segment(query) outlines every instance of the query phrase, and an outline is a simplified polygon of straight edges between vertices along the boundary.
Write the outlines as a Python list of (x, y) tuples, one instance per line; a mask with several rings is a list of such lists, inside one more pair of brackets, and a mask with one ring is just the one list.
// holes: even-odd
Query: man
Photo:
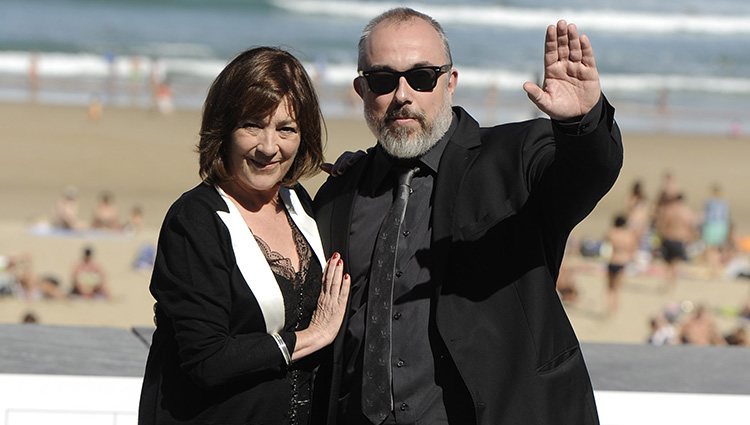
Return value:
[(666, 263), (665, 284), (664, 290), (669, 292), (675, 291), (681, 263), (689, 261), (687, 246), (692, 242), (697, 239), (698, 221), (693, 210), (686, 204), (683, 193), (679, 192), (675, 195), (664, 199), (658, 209), (655, 222), (656, 232), (660, 236), (662, 256)]
[[(365, 119), (379, 143), (340, 177), (330, 177), (316, 195), (316, 217), (326, 249), (341, 252), (352, 279), (349, 311), (330, 353), (332, 357), (317, 376), (315, 409), (320, 421), (330, 424), (588, 424), (598, 423), (592, 388), (577, 340), (554, 288), (568, 232), (589, 213), (614, 182), (622, 162), (622, 148), (612, 109), (601, 96), (599, 80), (589, 39), (563, 21), (547, 29), (544, 90), (530, 82), (523, 85), (533, 102), (551, 118), (482, 129), (462, 107), (450, 107), (458, 78), (441, 25), (427, 16), (407, 8), (397, 8), (376, 17), (365, 27), (359, 47), (359, 75), (353, 86), (364, 102)], [(387, 240), (391, 211), (409, 200), (396, 242), (384, 251), (376, 240)], [(402, 180), (394, 200), (395, 170), (418, 167), (411, 183)], [(385, 252), (397, 252), (395, 264), (390, 264)], [(381, 312), (383, 293), (387, 299), (387, 317)]]
[(619, 309), (620, 288), (625, 277), (626, 272), (626, 268), (633, 260), (638, 248), (638, 240), (633, 229), (629, 228), (627, 219), (624, 214), (617, 214), (614, 219), (611, 227), (606, 234), (605, 239), (609, 246), (611, 251), (607, 268), (607, 278), (606, 313), (610, 315), (615, 313)]

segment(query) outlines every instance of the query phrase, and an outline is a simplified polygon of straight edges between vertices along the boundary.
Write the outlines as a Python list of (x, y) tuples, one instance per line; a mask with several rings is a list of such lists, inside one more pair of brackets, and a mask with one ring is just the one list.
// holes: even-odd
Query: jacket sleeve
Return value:
[[(150, 289), (157, 302), (157, 326), (171, 326), (177, 348), (180, 365), (198, 386), (209, 388), (224, 384), (255, 372), (270, 370), (280, 370), (286, 364), (274, 338), (266, 333), (262, 316), (257, 317), (257, 328), (242, 334), (232, 330), (232, 324), (240, 319), (232, 315), (253, 313), (233, 309), (232, 279), (241, 279), (235, 269), (228, 233), (212, 209), (204, 205), (200, 209), (192, 205), (188, 208), (175, 208), (167, 215), (160, 234), (157, 256)], [(294, 348), (295, 338), (294, 333), (282, 333), (290, 351)]]
[(526, 183), (530, 194), (528, 205), (543, 227), (546, 234), (556, 241), (565, 241), (571, 230), (592, 211), (598, 202), (610, 189), (618, 176), (623, 160), (623, 150), (620, 132), (614, 120), (614, 110), (602, 95), (599, 107), (594, 109), (599, 116), (586, 116), (581, 122), (571, 123), (552, 122), (552, 137), (529, 136), (523, 152)]

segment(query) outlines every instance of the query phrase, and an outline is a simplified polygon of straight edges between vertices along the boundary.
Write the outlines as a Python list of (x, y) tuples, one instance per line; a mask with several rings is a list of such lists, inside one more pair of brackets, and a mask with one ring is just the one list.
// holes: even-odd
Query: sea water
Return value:
[(317, 83), (326, 116), (362, 115), (351, 90), (351, 81), (356, 75), (356, 46), (361, 29), (371, 17), (390, 7), (405, 5), (426, 12), (440, 21), (447, 32), (460, 82), (454, 102), (465, 106), (483, 125), (525, 119), (539, 115), (521, 88), (524, 80), (538, 81), (542, 71), (543, 43), (546, 26), (562, 18), (574, 23), (592, 39), (605, 94), (618, 110), (617, 117), (623, 130), (683, 133), (739, 133), (750, 127), (750, 3), (742, 0), (664, 0), (660, 1), (576, 0), (475, 0), (465, 1), (425, 0), (421, 2), (304, 0), (3, 0), (0, 4), (0, 100), (80, 104), (95, 101), (113, 105), (151, 107), (155, 99), (150, 86), (156, 81), (168, 83), (176, 108), (199, 109), (212, 80), (233, 56), (251, 46), (270, 45), (286, 48), (302, 60)]

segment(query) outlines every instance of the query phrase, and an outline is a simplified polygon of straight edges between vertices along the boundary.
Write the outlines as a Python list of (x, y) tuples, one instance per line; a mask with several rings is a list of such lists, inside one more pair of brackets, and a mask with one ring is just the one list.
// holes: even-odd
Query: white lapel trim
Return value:
[(265, 321), (267, 333), (271, 334), (279, 332), (284, 327), (285, 317), (283, 296), (276, 280), (252, 233), (242, 217), (240, 212), (234, 203), (220, 187), (214, 186), (226, 204), (229, 212), (217, 211), (218, 216), (222, 219), (230, 234), (232, 247), (238, 267), (244, 279), (258, 302)]
[(311, 247), (323, 270), (325, 269), (326, 260), (321, 240), (315, 220), (306, 213), (295, 191), (285, 187), (281, 187), (280, 192), (281, 197), (292, 219), (303, 235)]

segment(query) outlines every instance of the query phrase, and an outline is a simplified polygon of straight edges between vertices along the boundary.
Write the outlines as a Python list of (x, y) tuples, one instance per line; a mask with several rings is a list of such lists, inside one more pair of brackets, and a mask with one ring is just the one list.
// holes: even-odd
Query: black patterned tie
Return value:
[(367, 318), (365, 330), (365, 348), (363, 362), (362, 393), (362, 412), (374, 424), (381, 424), (392, 411), (391, 374), (391, 316), (393, 297), (393, 289), (399, 231), (403, 221), (410, 192), (410, 182), (417, 169), (398, 167), (397, 171), (398, 183), (394, 200), (383, 222), (376, 242), (370, 274), (367, 307)]

